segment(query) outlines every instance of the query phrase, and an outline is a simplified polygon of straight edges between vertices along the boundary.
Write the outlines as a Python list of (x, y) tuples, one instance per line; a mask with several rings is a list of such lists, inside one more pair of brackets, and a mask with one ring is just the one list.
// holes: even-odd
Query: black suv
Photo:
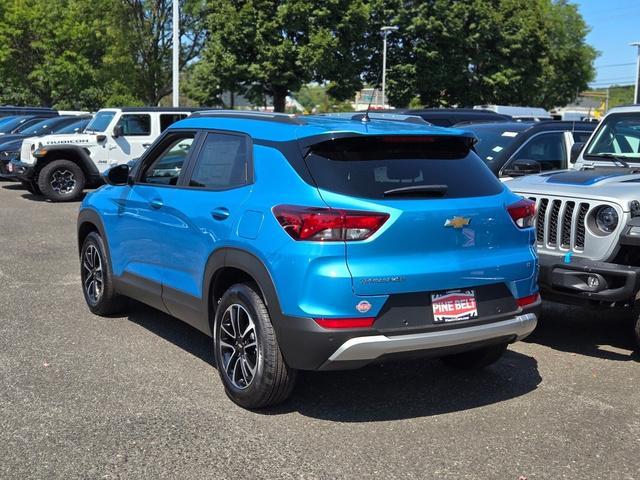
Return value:
[(590, 122), (545, 121), (547, 122), (509, 122), (487, 123), (468, 123), (454, 127), (473, 133), (478, 140), (475, 149), (480, 157), (498, 177), (507, 179), (514, 177), (569, 168), (571, 150), (574, 143), (586, 142), (598, 124)]

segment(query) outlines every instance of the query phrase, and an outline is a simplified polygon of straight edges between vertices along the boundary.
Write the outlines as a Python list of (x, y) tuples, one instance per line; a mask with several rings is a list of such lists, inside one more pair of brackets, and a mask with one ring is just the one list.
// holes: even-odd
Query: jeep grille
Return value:
[(536, 226), (536, 238), (538, 250), (557, 251), (571, 251), (581, 253), (585, 251), (586, 227), (587, 218), (591, 209), (604, 205), (600, 202), (578, 201), (556, 198), (529, 196), (530, 199), (536, 202), (537, 211)]

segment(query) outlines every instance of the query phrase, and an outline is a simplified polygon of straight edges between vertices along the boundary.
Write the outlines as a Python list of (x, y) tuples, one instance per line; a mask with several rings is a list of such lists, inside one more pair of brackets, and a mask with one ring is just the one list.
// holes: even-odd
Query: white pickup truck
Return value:
[(194, 110), (188, 108), (138, 107), (133, 108), (108, 108), (99, 110), (83, 132), (69, 135), (52, 135), (24, 140), (22, 145), (19, 159), (13, 160), (7, 169), (34, 194), (42, 195), (53, 201), (71, 201), (79, 198), (85, 188), (102, 184), (101, 173), (115, 165), (126, 163), (140, 156), (169, 125), (188, 116)]

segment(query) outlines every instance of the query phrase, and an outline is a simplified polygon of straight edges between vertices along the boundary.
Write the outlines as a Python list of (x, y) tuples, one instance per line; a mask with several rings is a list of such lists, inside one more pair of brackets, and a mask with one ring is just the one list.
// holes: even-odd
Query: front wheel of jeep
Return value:
[(498, 361), (507, 350), (508, 343), (500, 343), (500, 344), (484, 347), (468, 351), (442, 357), (441, 360), (447, 365), (458, 369), (469, 370), (475, 370), (484, 368)]
[(232, 401), (242, 407), (250, 409), (257, 409), (281, 403), (289, 397), (295, 384), (296, 371), (286, 365), (279, 347), (269, 313), (264, 302), (253, 286), (246, 284), (235, 284), (224, 293), (217, 307), (214, 326), (214, 352), (217, 368), (227, 394)]
[(640, 353), (640, 304), (633, 308), (633, 335), (635, 342), (635, 350)]
[(64, 202), (78, 200), (84, 189), (86, 178), (84, 173), (80, 166), (73, 162), (68, 160), (54, 160), (43, 167), (38, 176), (38, 186), (43, 196), (55, 202)]

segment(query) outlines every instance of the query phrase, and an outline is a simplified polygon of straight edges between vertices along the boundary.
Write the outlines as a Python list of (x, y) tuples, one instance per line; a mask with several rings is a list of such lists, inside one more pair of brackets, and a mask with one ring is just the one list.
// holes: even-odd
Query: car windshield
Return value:
[(0, 125), (0, 133), (11, 133), (24, 122), (30, 117), (19, 116), (21, 117), (15, 117), (8, 121)]
[(521, 132), (529, 128), (531, 124), (521, 123), (503, 123), (499, 124), (478, 124), (459, 127), (474, 134), (478, 140), (475, 146), (475, 149), (481, 159), (491, 167), (498, 163), (502, 151), (510, 146)]
[(65, 125), (68, 119), (60, 118), (53, 117), (42, 120), (23, 129), (19, 129), (20, 134), (36, 136), (43, 135), (50, 133), (55, 133), (58, 129)]
[(70, 134), (84, 131), (88, 124), (91, 119), (87, 118), (81, 119), (76, 121), (61, 128), (54, 133), (61, 134)]
[(596, 134), (586, 150), (585, 158), (592, 159), (614, 160), (619, 159), (636, 161), (640, 161), (640, 112), (628, 113), (612, 114), (607, 117), (600, 126)]
[(116, 113), (112, 111), (103, 111), (97, 113), (89, 124), (87, 125), (86, 130), (93, 132), (104, 132), (110, 124)]
[(14, 116), (8, 116), (0, 118), (0, 125), (1, 125), (14, 119), (16, 117)]

